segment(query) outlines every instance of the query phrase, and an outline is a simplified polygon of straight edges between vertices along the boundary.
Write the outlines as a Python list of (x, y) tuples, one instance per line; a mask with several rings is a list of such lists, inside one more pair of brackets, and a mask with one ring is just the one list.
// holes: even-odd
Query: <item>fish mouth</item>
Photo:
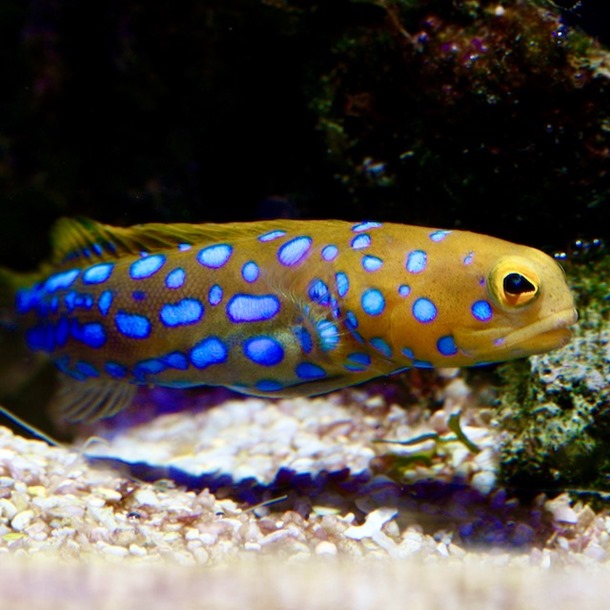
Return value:
[(534, 353), (547, 351), (561, 347), (568, 343), (572, 335), (571, 327), (578, 319), (578, 314), (575, 308), (569, 308), (555, 313), (525, 327), (514, 330), (501, 339), (496, 340), (497, 344), (505, 349), (511, 350), (515, 349), (522, 350), (526, 353)]
[(516, 358), (538, 353), (542, 353), (565, 346), (570, 341), (572, 334), (570, 327), (577, 321), (578, 317), (576, 309), (570, 307), (551, 314), (542, 319), (532, 323), (527, 326), (515, 329), (505, 326), (475, 331), (471, 329), (460, 329), (455, 334), (456, 343), (461, 350), (471, 358), (478, 360), (482, 359), (491, 361)]

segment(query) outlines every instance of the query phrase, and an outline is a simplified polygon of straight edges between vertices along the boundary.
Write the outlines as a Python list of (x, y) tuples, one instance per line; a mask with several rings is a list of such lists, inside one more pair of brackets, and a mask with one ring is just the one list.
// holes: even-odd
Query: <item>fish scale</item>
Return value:
[(223, 385), (247, 394), (278, 396), (322, 393), (415, 366), (469, 366), (514, 358), (558, 347), (570, 338), (569, 326), (577, 320), (573, 300), (558, 263), (540, 251), (476, 233), (373, 222), (279, 220), (221, 225), (140, 225), (122, 229), (84, 220), (62, 220), (55, 232), (56, 254), (32, 285), (12, 275), (16, 318), (31, 350), (47, 352), (63, 375), (60, 406), (69, 419), (92, 419), (107, 416), (128, 405), (136, 385), (159, 385), (178, 388), (201, 385)]

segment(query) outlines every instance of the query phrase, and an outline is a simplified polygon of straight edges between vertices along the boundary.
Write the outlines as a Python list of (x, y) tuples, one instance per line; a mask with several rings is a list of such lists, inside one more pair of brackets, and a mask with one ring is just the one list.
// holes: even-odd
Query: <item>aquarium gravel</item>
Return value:
[[(252, 591), (290, 605), (303, 586), (299, 574), (318, 583), (320, 595), (329, 586), (327, 564), (338, 581), (362, 588), (362, 608), (391, 602), (392, 595), (362, 578), (374, 569), (379, 583), (404, 591), (400, 570), (418, 593), (411, 607), (436, 607), (423, 604), (434, 591), (433, 571), (447, 571), (448, 586), (460, 600), (476, 594), (491, 607), (522, 607), (517, 602), (535, 594), (535, 575), (554, 588), (554, 570), (575, 569), (574, 579), (595, 579), (599, 570), (606, 571), (610, 553), (610, 518), (562, 494), (552, 499), (541, 495), (529, 503), (519, 502), (509, 491), (500, 489), (496, 479), (498, 434), (488, 409), (476, 404), (482, 400), (455, 371), (444, 371), (437, 380), (436, 411), (399, 407), (381, 386), (347, 390), (315, 399), (268, 400), (235, 398), (196, 412), (180, 411), (127, 427), (99, 426), (97, 438), (83, 432), (73, 445), (54, 447), (40, 441), (28, 440), (0, 427), (0, 570), (10, 581), (10, 599), (36, 601), (34, 593), (23, 583), (30, 577), (55, 581), (53, 567), (61, 565), (61, 581), (70, 593), (57, 607), (71, 608), (67, 600), (86, 600), (89, 607), (105, 607), (96, 579), (118, 581), (114, 594), (124, 603), (136, 588), (163, 583), (157, 596), (144, 592), (152, 608), (163, 607), (177, 582), (184, 591), (207, 590), (213, 603), (194, 607), (257, 607)], [(226, 570), (231, 570), (241, 593), (220, 603), (219, 593), (232, 582)], [(314, 594), (299, 607), (329, 607)], [(490, 578), (478, 583), (473, 575), (485, 566)], [(450, 427), (451, 414), (462, 413), (458, 428)], [(53, 594), (61, 597), (61, 587), (56, 580)], [(404, 445), (377, 441), (413, 441)], [(115, 565), (129, 566), (127, 574)]]

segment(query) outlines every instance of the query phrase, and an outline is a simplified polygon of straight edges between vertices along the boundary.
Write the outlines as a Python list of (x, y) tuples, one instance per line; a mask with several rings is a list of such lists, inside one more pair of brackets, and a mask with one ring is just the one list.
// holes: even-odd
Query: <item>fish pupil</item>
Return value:
[(505, 292), (510, 295), (517, 295), (525, 293), (535, 292), (536, 288), (528, 279), (519, 273), (514, 272), (508, 274), (503, 281), (503, 287)]

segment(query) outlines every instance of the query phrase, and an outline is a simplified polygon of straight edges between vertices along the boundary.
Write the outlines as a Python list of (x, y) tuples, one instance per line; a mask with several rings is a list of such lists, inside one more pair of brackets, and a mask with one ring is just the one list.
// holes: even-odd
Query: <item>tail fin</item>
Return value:
[(20, 287), (26, 285), (28, 276), (20, 274), (4, 268), (0, 268), (0, 398), (4, 398), (24, 382), (24, 374), (20, 371), (31, 368), (22, 364), (32, 360), (31, 354), (28, 354), (16, 310), (16, 294)]
[(37, 281), (39, 274), (21, 274), (0, 267), (0, 402), (16, 411), (25, 412), (29, 403), (36, 404), (32, 399), (32, 392), (39, 392), (43, 384), (42, 379), (48, 374), (43, 371), (49, 366), (43, 355), (33, 353), (28, 350), (25, 342), (23, 329), (19, 322), (16, 310), (16, 295), (19, 288), (30, 285)]
[(15, 297), (17, 289), (18, 276), (14, 272), (0, 267), (0, 329), (15, 327), (18, 324), (15, 316)]
[(0, 267), (0, 330), (5, 329), (13, 329), (18, 327), (18, 321), (16, 313), (16, 295), (18, 290), (23, 287), (30, 286), (36, 282), (39, 277), (39, 273), (21, 273)]

